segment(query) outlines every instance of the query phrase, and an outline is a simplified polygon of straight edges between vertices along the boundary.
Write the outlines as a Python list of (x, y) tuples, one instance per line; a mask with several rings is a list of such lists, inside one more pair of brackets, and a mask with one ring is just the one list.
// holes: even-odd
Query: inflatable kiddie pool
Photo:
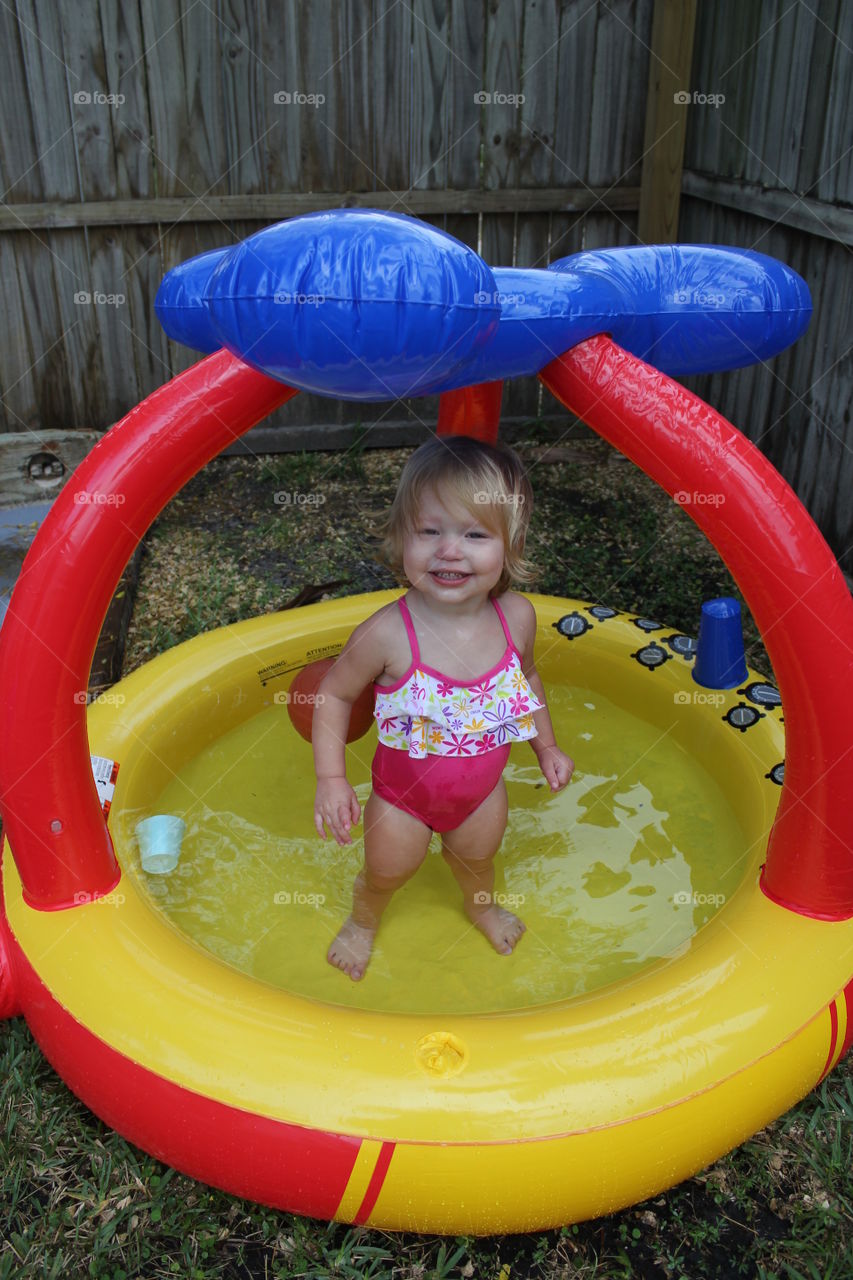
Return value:
[[(831, 552), (789, 488), (748, 440), (665, 373), (764, 358), (798, 335), (809, 315), (803, 282), (761, 255), (687, 246), (635, 251), (611, 251), (580, 263), (483, 288), (485, 319), (465, 305), (464, 283), (490, 286), (489, 269), (455, 241), (408, 219), (349, 213), (298, 219), (253, 238), (252, 265), (290, 299), (283, 331), (259, 360), (284, 362), (269, 374), (220, 349), (144, 402), (103, 438), (59, 496), (27, 559), (0, 640), (5, 721), (1, 761), (4, 834), (0, 1009), (23, 1014), (48, 1059), (95, 1114), (154, 1155), (209, 1183), (285, 1210), (396, 1229), (485, 1232), (530, 1230), (612, 1211), (689, 1176), (782, 1112), (820, 1080), (849, 1046), (853, 917), (850, 816), (853, 606)], [(721, 552), (750, 605), (774, 667), (778, 689), (752, 670), (720, 690), (695, 683), (693, 642), (655, 619), (619, 615), (597, 603), (536, 596), (538, 659), (561, 742), (577, 760), (577, 778), (557, 797), (543, 790), (532, 756), (515, 746), (506, 775), (513, 813), (497, 875), (501, 893), (521, 899), (529, 933), (509, 960), (466, 929), (441, 859), (429, 860), (391, 906), (364, 982), (347, 984), (323, 959), (358, 853), (319, 842), (313, 829), (310, 748), (291, 730), (284, 703), (293, 676), (313, 660), (337, 653), (356, 624), (397, 592), (341, 599), (240, 623), (177, 646), (115, 686), (109, 700), (84, 706), (87, 676), (101, 621), (125, 562), (159, 509), (212, 456), (304, 385), (351, 396), (362, 360), (368, 396), (438, 390), (441, 428), (495, 434), (501, 365), (511, 352), (511, 373), (535, 371), (564, 403), (680, 499)], [(224, 297), (216, 343), (234, 345), (232, 325), (254, 360), (271, 323), (225, 256), (210, 254), (191, 292), (193, 264), (178, 269), (184, 334), (199, 346)], [(144, 875), (131, 832), (142, 814), (184, 812), (189, 826), (180, 865), (171, 878)], [(319, 297), (344, 299), (358, 269), (359, 325), (346, 330), (346, 306), (329, 316), (323, 343), (310, 343)], [(366, 789), (373, 734), (349, 747), (350, 777)], [(678, 303), (711, 274), (728, 310)], [(446, 358), (460, 310), (477, 332), (456, 361)], [(107, 821), (89, 757), (116, 785)], [(176, 303), (167, 290), (160, 312), (172, 332)]]

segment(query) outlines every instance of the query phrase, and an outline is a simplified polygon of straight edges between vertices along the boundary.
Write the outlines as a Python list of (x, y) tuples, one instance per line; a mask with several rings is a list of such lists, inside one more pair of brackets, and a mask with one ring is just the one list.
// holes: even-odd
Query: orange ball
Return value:
[[(326, 658), (309, 664), (301, 669), (294, 678), (288, 690), (287, 709), (293, 726), (306, 741), (311, 742), (312, 723), (317, 691), (322, 680), (336, 659)], [(346, 741), (351, 743), (366, 734), (373, 722), (374, 696), (372, 685), (368, 685), (353, 703)]]

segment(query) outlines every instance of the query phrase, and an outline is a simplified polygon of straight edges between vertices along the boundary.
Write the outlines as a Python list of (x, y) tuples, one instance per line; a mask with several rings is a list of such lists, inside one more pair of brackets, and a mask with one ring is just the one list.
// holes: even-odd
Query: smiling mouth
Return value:
[(435, 577), (442, 581), (461, 581), (466, 579), (472, 575), (455, 572), (447, 571), (431, 571), (431, 576)]

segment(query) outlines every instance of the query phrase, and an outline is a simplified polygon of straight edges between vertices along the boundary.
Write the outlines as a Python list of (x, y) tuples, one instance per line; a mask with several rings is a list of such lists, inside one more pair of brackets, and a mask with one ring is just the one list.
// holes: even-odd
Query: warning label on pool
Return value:
[(257, 673), (262, 686), (266, 686), (269, 681), (294, 671), (300, 670), (314, 661), (323, 657), (336, 656), (343, 647), (341, 643), (333, 643), (309, 650), (305, 656), (294, 659), (285, 659), (261, 669)]
[(119, 765), (116, 761), (103, 757), (91, 755), (90, 760), (99, 799), (105, 819), (108, 816), (112, 802)]

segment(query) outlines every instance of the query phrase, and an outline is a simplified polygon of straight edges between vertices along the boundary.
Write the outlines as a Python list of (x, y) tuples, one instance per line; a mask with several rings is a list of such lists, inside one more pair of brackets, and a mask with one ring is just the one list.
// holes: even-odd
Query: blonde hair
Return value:
[(426, 490), (431, 489), (443, 499), (454, 500), (493, 533), (502, 537), (504, 548), (504, 566), (499, 580), (489, 592), (490, 597), (503, 594), (513, 582), (529, 585), (538, 575), (535, 566), (523, 556), (533, 500), (532, 488), (518, 453), (502, 443), (488, 444), (468, 436), (453, 435), (434, 437), (417, 448), (405, 463), (391, 508), (373, 514), (377, 519), (377, 558), (388, 567), (402, 585), (411, 585), (403, 570), (403, 541), (415, 528), (421, 501)]

